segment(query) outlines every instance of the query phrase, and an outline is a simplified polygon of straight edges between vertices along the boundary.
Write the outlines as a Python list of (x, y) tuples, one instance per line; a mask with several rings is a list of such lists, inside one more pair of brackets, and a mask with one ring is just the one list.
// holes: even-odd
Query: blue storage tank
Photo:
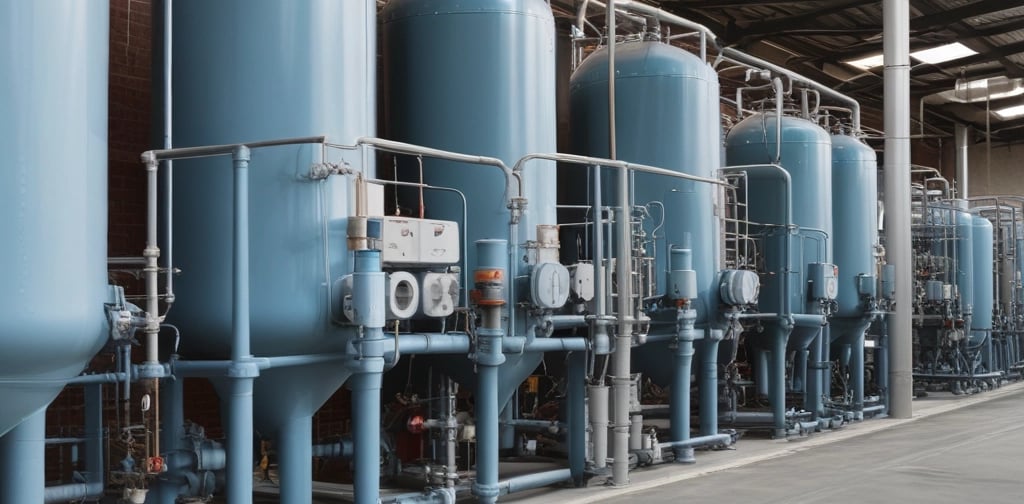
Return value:
[(834, 316), (840, 318), (862, 318), (867, 307), (862, 301), (861, 284), (860, 278), (864, 275), (872, 276), (872, 286), (876, 275), (875, 247), (878, 242), (877, 221), (877, 158), (874, 150), (854, 137), (846, 135), (832, 135), (832, 210), (834, 263), (839, 267), (838, 292), (838, 310)]
[[(276, 1), (225, 0), (214, 2), (174, 1), (174, 139), (176, 146), (221, 144), (325, 134), (331, 142), (347, 144), (375, 133), (376, 3), (371, 0), (312, 0)], [(345, 246), (347, 218), (350, 214), (350, 178), (338, 176), (320, 182), (307, 179), (311, 164), (320, 160), (321, 147), (308, 145), (253, 149), (250, 167), (250, 241), (251, 350), (257, 357), (342, 352), (352, 332), (329, 321), (328, 290), (333, 280), (351, 271), (351, 257)], [(188, 359), (228, 359), (232, 324), (232, 173), (230, 157), (175, 162), (173, 202), (175, 265), (184, 271), (175, 284), (177, 299), (168, 319), (182, 330), (181, 354)], [(309, 429), (309, 418), (348, 377), (346, 366), (335, 363), (264, 371), (255, 382), (254, 413), (256, 430), (267, 437), (286, 429)], [(370, 160), (365, 166), (358, 151), (346, 152), (343, 159), (369, 176), (376, 175)], [(336, 162), (342, 154), (329, 151)]]
[[(994, 264), (993, 259), (994, 254), (993, 229), (992, 223), (986, 217), (974, 216), (972, 220), (973, 276), (973, 314), (971, 322), (971, 341), (973, 345), (985, 341), (993, 327), (994, 290), (993, 283)], [(990, 339), (986, 346), (991, 354), (991, 344)], [(990, 359), (985, 363), (991, 363)]]
[[(791, 194), (793, 223), (800, 228), (799, 234), (791, 237), (791, 258), (786, 258), (784, 253), (787, 234), (776, 226), (785, 225), (785, 192), (784, 179), (776, 173), (751, 173), (748, 178), (749, 190), (748, 213), (751, 220), (771, 226), (763, 229), (767, 234), (764, 253), (767, 276), (763, 278), (759, 306), (761, 313), (785, 313), (779, 282), (783, 281), (786, 268), (791, 271), (791, 291), (787, 293), (791, 314), (807, 313), (808, 265), (812, 263), (832, 263), (832, 239), (826, 240), (824, 235), (832, 236), (832, 149), (830, 135), (812, 122), (800, 118), (784, 116), (781, 122), (782, 128), (781, 165), (789, 172), (792, 183)], [(726, 139), (727, 162), (729, 166), (767, 164), (773, 162), (776, 151), (777, 118), (773, 111), (749, 116), (732, 128)], [(793, 331), (790, 341), (798, 346), (806, 346), (814, 335), (814, 328), (798, 328)]]
[[(550, 6), (544, 0), (479, 0), (471, 2), (444, 0), (391, 0), (381, 12), (387, 86), (387, 122), (389, 139), (470, 154), (497, 157), (510, 167), (528, 153), (556, 153), (555, 28)], [(423, 179), (428, 184), (460, 189), (466, 196), (471, 219), (466, 227), (470, 247), (463, 266), (472, 269), (477, 265), (474, 243), (482, 239), (507, 239), (510, 219), (504, 196), (504, 175), (490, 167), (424, 158)], [(524, 185), (528, 206), (518, 228), (519, 245), (536, 238), (536, 225), (556, 223), (556, 176), (554, 163), (533, 161), (524, 167)], [(499, 400), (503, 405), (542, 359), (540, 354), (510, 355), (500, 369)], [(462, 202), (453, 195), (428, 191), (425, 195), (426, 217), (458, 221), (462, 220)], [(448, 374), (465, 385), (476, 383), (473, 363), (463, 358), (443, 358)], [(398, 176), (409, 181), (419, 181), (417, 162), (405, 159)], [(516, 256), (510, 278), (526, 273), (522, 253)], [(519, 336), (528, 331), (521, 313), (515, 315)], [(404, 204), (413, 208), (419, 204), (412, 196)], [(527, 289), (517, 288), (520, 300)]]
[(69, 379), (79, 374), (105, 342), (107, 327), (103, 305), (107, 299), (106, 259), (107, 207), (107, 106), (109, 2), (0, 0), (0, 24), (4, 42), (0, 53), (0, 153), (0, 173), (4, 178), (0, 186), (0, 345), (0, 436), (49, 404)]
[[(617, 157), (622, 160), (665, 168), (701, 177), (714, 178), (720, 165), (720, 133), (718, 83), (717, 73), (697, 56), (665, 43), (646, 41), (619, 44), (616, 49), (616, 109)], [(692, 250), (693, 268), (697, 273), (698, 297), (692, 304), (698, 315), (697, 326), (703, 328), (714, 322), (719, 302), (718, 280), (720, 243), (719, 223), (714, 211), (716, 186), (638, 172), (635, 177), (633, 191), (636, 206), (660, 201), (664, 204), (665, 220), (658, 239), (648, 252), (654, 254), (657, 293), (664, 294), (668, 269), (668, 249), (673, 246), (685, 246)], [(591, 55), (577, 69), (570, 80), (571, 148), (574, 153), (598, 157), (609, 157), (608, 111), (608, 49), (603, 47)], [(665, 349), (666, 343), (646, 345), (635, 349), (635, 368), (658, 383), (668, 383), (672, 354)], [(605, 169), (602, 176), (602, 199), (605, 205), (618, 205), (619, 170)], [(571, 187), (577, 200), (588, 201), (591, 190), (582, 182)], [(654, 222), (648, 221), (646, 231), (650, 237), (661, 216), (653, 209)]]

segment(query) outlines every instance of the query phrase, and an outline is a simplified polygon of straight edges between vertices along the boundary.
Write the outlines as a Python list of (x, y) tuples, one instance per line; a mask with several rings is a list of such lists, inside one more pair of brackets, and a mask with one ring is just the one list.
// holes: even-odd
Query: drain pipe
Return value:
[[(613, 357), (613, 454), (614, 455), (612, 481), (615, 486), (628, 485), (629, 455), (629, 443), (631, 370), (630, 365), (632, 337), (632, 277), (630, 199), (629, 171), (622, 169), (618, 193), (618, 203), (620, 215), (620, 225), (616, 258), (618, 291), (617, 298), (619, 325)], [(609, 159), (617, 160), (615, 67), (616, 25), (615, 8), (606, 8), (608, 40)]]
[(571, 475), (574, 486), (581, 488), (584, 484), (584, 474), (586, 459), (586, 393), (585, 389), (587, 352), (571, 352), (567, 358), (567, 421), (568, 425), (567, 442)]
[(722, 329), (712, 329), (706, 332), (701, 351), (701, 374), (699, 378), (699, 390), (700, 396), (699, 409), (699, 433), (702, 436), (718, 434), (718, 360), (719, 344), (724, 338)]
[(259, 374), (259, 368), (253, 360), (250, 348), (249, 255), (249, 174), (250, 149), (244, 146), (238, 146), (233, 151), (232, 156), (234, 168), (233, 257), (232, 273), (233, 278), (232, 330), (231, 366), (226, 373), (231, 382), (229, 399), (228, 422), (227, 498), (229, 504), (246, 504), (251, 501), (253, 484), (252, 466), (253, 454), (253, 381)]
[(4, 481), (0, 488), (0, 503), (36, 503), (45, 501), (45, 444), (46, 408), (41, 408), (0, 438), (0, 481)]
[(884, 83), (885, 109), (884, 113), (885, 147), (884, 171), (887, 243), (887, 250), (891, 255), (889, 262), (896, 268), (895, 282), (896, 286), (895, 308), (889, 328), (890, 412), (894, 418), (910, 418), (912, 414), (913, 383), (912, 372), (912, 273), (913, 265), (911, 253), (910, 165), (909, 86), (910, 69), (909, 52), (909, 0), (883, 0)]
[(353, 304), (354, 322), (360, 329), (354, 344), (357, 350), (356, 358), (353, 362), (354, 373), (349, 380), (353, 404), (352, 434), (354, 441), (354, 500), (356, 504), (374, 504), (378, 502), (380, 478), (380, 421), (382, 376), (385, 365), (384, 353), (387, 341), (383, 331), (386, 316), (382, 304), (385, 297), (386, 276), (381, 270), (381, 252), (377, 250), (356, 250), (355, 255), (355, 266), (353, 276)]
[(477, 367), (478, 381), (476, 396), (477, 473), (472, 492), (482, 504), (495, 504), (499, 495), (499, 404), (497, 393), (499, 382), (499, 366), (505, 362), (502, 346), (503, 331), (501, 322), (503, 308), (506, 304), (506, 271), (508, 271), (507, 250), (509, 244), (503, 240), (480, 240), (476, 242), (478, 263), (474, 276), (475, 286), (479, 293), (477, 304), (481, 314), (481, 325), (476, 334), (476, 350), (474, 355)]
[[(694, 351), (696, 311), (691, 308), (692, 301), (697, 298), (697, 274), (692, 268), (692, 249), (673, 247), (670, 251), (667, 295), (677, 303), (675, 340), (672, 345), (674, 349), (673, 370), (670, 405), (670, 436), (672, 442), (686, 442), (690, 437), (691, 371)], [(693, 447), (680, 446), (673, 449), (676, 463), (695, 463)]]
[[(164, 130), (163, 149), (172, 149), (173, 121), (173, 19), (173, 0), (163, 0), (163, 72), (163, 126)], [(165, 220), (166, 231), (165, 238), (166, 253), (165, 302), (169, 307), (175, 300), (173, 285), (175, 271), (173, 263), (173, 160), (164, 160), (165, 176), (164, 182), (167, 198)]]

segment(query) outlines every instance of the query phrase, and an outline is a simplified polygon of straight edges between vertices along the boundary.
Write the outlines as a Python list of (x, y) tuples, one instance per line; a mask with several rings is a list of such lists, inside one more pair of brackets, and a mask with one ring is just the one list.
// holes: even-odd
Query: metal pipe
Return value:
[(567, 481), (571, 479), (571, 469), (557, 469), (543, 472), (528, 474), (511, 478), (498, 482), (499, 495), (503, 495), (535, 489)]
[(0, 438), (0, 482), (0, 502), (13, 504), (45, 502), (44, 496), (45, 486), (45, 445), (46, 409), (42, 407)]
[[(694, 327), (697, 315), (696, 311), (687, 307), (677, 308), (677, 322), (670, 404), (670, 436), (672, 442), (684, 442), (690, 439), (690, 419), (692, 358), (694, 354), (694, 342), (696, 338), (696, 333)], [(693, 447), (678, 446), (674, 448), (675, 462), (689, 464), (695, 462)], [(683, 269), (690, 269), (691, 265), (687, 264)]]
[(313, 455), (312, 448), (312, 415), (301, 415), (287, 420), (279, 427), (276, 435), (279, 475), (280, 501), (298, 504), (311, 504), (313, 475), (311, 460)]
[[(173, 29), (173, 0), (163, 0), (163, 86), (162, 90), (163, 98), (163, 126), (164, 132), (163, 149), (172, 149), (173, 121)], [(173, 161), (168, 159), (165, 163), (165, 189), (167, 197), (165, 219), (166, 272), (165, 287), (165, 302), (169, 307), (175, 300), (173, 285), (174, 270), (173, 261)]]
[(171, 160), (230, 155), (234, 155), (237, 150), (242, 147), (253, 149), (289, 145), (318, 144), (326, 144), (326, 136), (310, 136), (302, 137), (268, 140), (240, 143), (165, 149), (157, 149), (144, 152), (141, 157), (144, 164), (152, 161)]
[(895, 309), (891, 322), (889, 355), (891, 393), (890, 398), (890, 413), (896, 418), (910, 418), (912, 414), (913, 380), (912, 375), (912, 279), (910, 187), (909, 90), (910, 65), (909, 56), (909, 0), (883, 0), (883, 38), (885, 67), (884, 76), (884, 91), (885, 101), (884, 122), (886, 135), (884, 164), (887, 250), (891, 256), (889, 262), (896, 267), (896, 285), (903, 287), (896, 290)]
[(662, 168), (612, 159), (557, 153), (535, 153), (524, 156), (517, 161), (513, 167), (513, 171), (517, 173), (522, 172), (522, 166), (527, 162), (534, 160), (544, 160), (572, 164), (599, 166), (618, 169), (622, 171), (633, 171), (710, 184), (728, 187), (730, 186), (727, 182), (713, 178), (700, 177)]
[(507, 299), (506, 286), (514, 282), (514, 277), (504, 281), (510, 265), (504, 252), (509, 244), (501, 240), (479, 240), (477, 244), (477, 276), (489, 279), (477, 288), (488, 291), (480, 304), (482, 325), (477, 331), (477, 341), (475, 357), (478, 377), (475, 400), (477, 447), (477, 465), (476, 478), (471, 491), (482, 504), (494, 504), (500, 492), (498, 483), (499, 471), (498, 463), (500, 443), (499, 436), (499, 421), (500, 407), (498, 395), (500, 366), (505, 362), (505, 356), (502, 352), (502, 339), (505, 335), (501, 328), (501, 314)]
[(783, 87), (781, 78), (776, 77), (772, 79), (776, 106), (776, 155), (774, 160), (774, 164), (781, 165), (782, 137), (783, 98)]
[(627, 172), (623, 171), (619, 186), (620, 219), (617, 243), (616, 265), (618, 289), (617, 295), (618, 329), (615, 339), (615, 350), (612, 356), (613, 364), (612, 388), (613, 392), (613, 419), (612, 426), (614, 437), (612, 441), (613, 469), (613, 484), (619, 486), (628, 485), (629, 455), (630, 391), (632, 384), (631, 369), (632, 321), (632, 238), (631, 233), (632, 225), (629, 213), (629, 185)]
[(356, 504), (376, 504), (379, 497), (380, 473), (380, 444), (381, 434), (380, 423), (382, 376), (385, 366), (385, 351), (388, 344), (383, 328), (386, 322), (382, 301), (385, 297), (386, 274), (381, 271), (381, 252), (377, 250), (356, 250), (355, 255), (353, 281), (354, 321), (361, 329), (355, 343), (360, 358), (355, 363), (353, 376), (349, 379), (353, 403), (352, 435), (354, 440), (354, 466), (359, 468), (354, 477), (354, 499)]
[(824, 327), (819, 327), (816, 334), (807, 351), (807, 361), (804, 369), (805, 373), (804, 394), (804, 409), (812, 412), (816, 416), (824, 412), (823, 399), (823, 378), (822, 374), (823, 346), (823, 341), (826, 336), (824, 333)]
[(959, 197), (966, 200), (969, 196), (968, 186), (969, 187), (968, 173), (969, 167), (969, 139), (971, 130), (968, 126), (958, 123), (955, 126), (954, 133), (956, 148), (956, 175), (955, 179)]
[(814, 89), (823, 95), (848, 104), (852, 110), (854, 134), (861, 132), (861, 121), (860, 104), (854, 99), (838, 92), (831, 88), (790, 70), (730, 47), (723, 47), (720, 54), (731, 58), (739, 62), (770, 71), (778, 75), (784, 75), (792, 81), (801, 83)]
[(609, 158), (613, 159), (617, 159), (617, 144), (616, 135), (617, 131), (616, 116), (616, 84), (615, 61), (617, 40), (616, 31), (616, 9), (612, 8), (606, 8), (606, 30), (608, 34), (607, 46), (608, 50), (608, 116), (609, 152)]
[[(718, 48), (717, 35), (712, 31), (703, 25), (665, 11), (659, 8), (638, 1), (628, 0), (611, 0), (616, 7), (620, 7), (626, 10), (646, 15), (654, 18), (661, 22), (682, 27), (686, 29), (698, 32), (704, 35), (703, 43), (709, 38), (714, 45)], [(701, 52), (701, 59), (706, 60), (706, 44), (702, 43)], [(591, 0), (591, 2), (600, 7), (607, 8), (603, 3), (596, 0)]]
[(586, 352), (574, 352), (569, 354), (567, 361), (567, 382), (566, 386), (568, 435), (566, 440), (571, 476), (575, 486), (580, 487), (584, 485), (586, 457), (586, 383)]
[(704, 436), (718, 434), (718, 355), (720, 342), (723, 338), (722, 330), (711, 329), (706, 331), (701, 348), (701, 373), (699, 379), (699, 391), (700, 397), (699, 408), (699, 435)]
[(732, 444), (732, 435), (728, 434), (715, 434), (690, 438), (686, 440), (661, 443), (656, 444), (657, 449), (671, 449), (675, 450), (681, 448), (694, 448), (713, 445), (728, 446)]
[(397, 339), (397, 346), (400, 353), (407, 354), (449, 354), (468, 353), (471, 345), (469, 335), (462, 333), (456, 333), (434, 334), (422, 333), (420, 334), (400, 334)]
[(72, 483), (46, 487), (44, 492), (44, 496), (42, 502), (46, 504), (54, 504), (72, 502), (76, 502), (96, 499), (104, 494), (104, 486), (103, 482), (91, 482), (89, 483)]
[(606, 468), (608, 455), (608, 434), (609, 412), (608, 407), (609, 391), (608, 387), (602, 384), (587, 386), (587, 388), (593, 452), (593, 467), (600, 470)]
[(249, 272), (249, 195), (248, 165), (251, 151), (245, 146), (236, 146), (232, 152), (234, 171), (233, 211), (232, 312), (232, 345), (231, 352), (232, 366), (228, 372), (231, 383), (230, 387), (227, 434), (228, 438), (227, 497), (229, 504), (245, 504), (251, 500), (253, 482), (252, 473), (253, 447), (253, 380), (259, 373), (258, 367), (250, 361)]

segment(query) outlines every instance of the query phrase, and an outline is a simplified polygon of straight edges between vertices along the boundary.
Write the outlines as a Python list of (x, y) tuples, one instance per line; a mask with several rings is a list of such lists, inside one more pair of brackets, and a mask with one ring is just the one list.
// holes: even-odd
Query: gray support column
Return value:
[(885, 226), (887, 241), (888, 262), (896, 268), (895, 311), (889, 328), (890, 386), (890, 414), (896, 418), (910, 418), (912, 414), (912, 393), (911, 288), (912, 274), (910, 204), (910, 172), (909, 33), (909, 0), (883, 0), (884, 84), (884, 126), (885, 134), (884, 159), (885, 201)]

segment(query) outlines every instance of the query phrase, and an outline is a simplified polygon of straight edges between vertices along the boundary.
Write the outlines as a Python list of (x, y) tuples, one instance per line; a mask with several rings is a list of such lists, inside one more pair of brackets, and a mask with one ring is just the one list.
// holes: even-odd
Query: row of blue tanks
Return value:
[[(623, 289), (608, 277), (618, 236), (630, 236), (636, 286), (632, 370), (669, 389), (673, 427), (667, 443), (632, 450), (660, 462), (660, 448), (689, 446), (690, 358), (696, 354), (698, 433), (718, 446), (732, 441), (720, 427), (763, 427), (781, 436), (885, 412), (885, 315), (894, 287), (879, 242), (876, 153), (847, 129), (825, 130), (812, 118), (767, 106), (722, 133), (718, 75), (709, 62), (651, 36), (629, 37), (615, 48), (617, 159), (698, 177), (686, 179), (636, 172), (629, 175), (630, 207), (614, 214), (622, 171), (612, 162), (553, 156), (518, 164), (528, 154), (556, 152), (556, 29), (549, 4), (541, 0), (390, 0), (379, 13), (375, 1), (173, 1), (171, 41), (173, 52), (172, 135), (176, 146), (234, 145), (234, 164), (197, 152), (161, 166), (160, 216), (149, 223), (160, 231), (161, 268), (183, 270), (160, 294), (161, 313), (141, 313), (105, 280), (108, 13), (105, 2), (0, 0), (0, 17), (14, 42), (0, 52), (0, 71), (11, 85), (0, 90), (0, 150), (6, 153), (0, 195), (3, 315), (0, 330), (0, 504), (102, 497), (107, 466), (84, 476), (92, 484), (43, 489), (45, 408), (65, 385), (138, 380), (159, 402), (160, 413), (139, 417), (155, 427), (138, 467), (122, 460), (115, 470), (147, 502), (168, 503), (226, 493), (229, 503), (251, 502), (250, 462), (230, 458), (247, 439), (231, 439), (232, 428), (274, 440), (280, 470), (282, 502), (311, 502), (313, 454), (332, 451), (313, 442), (312, 415), (345, 383), (353, 391), (353, 437), (333, 454), (353, 461), (356, 502), (379, 502), (382, 464), (381, 394), (391, 394), (385, 372), (414, 353), (428, 354), (415, 361), (474, 391), (475, 476), (446, 465), (436, 489), (392, 497), (393, 501), (444, 502), (464, 491), (487, 503), (510, 491), (604, 475), (605, 456), (596, 447), (608, 424), (585, 393), (611, 379), (596, 365), (623, 350), (598, 339), (616, 312), (596, 313)], [(498, 450), (514, 445), (516, 427), (530, 424), (516, 402), (521, 384), (544, 362), (546, 352), (565, 356), (563, 415), (550, 423), (569, 460), (569, 469), (499, 481)], [(384, 219), (365, 211), (365, 180), (412, 185), (392, 193), (412, 223), (430, 221), (436, 237), (456, 222), (460, 254), (452, 261), (391, 261), (381, 235), (354, 236), (352, 221)], [(960, 306), (972, 306), (970, 348), (992, 342), (991, 298), (992, 226), (986, 218), (955, 211), (958, 240), (930, 242), (927, 254), (956, 258), (960, 279), (925, 278), (957, 285)], [(609, 158), (608, 47), (598, 47), (570, 78), (571, 151), (580, 156)], [(228, 450), (184, 428), (182, 380), (187, 370), (212, 378), (227, 414)], [(442, 315), (385, 315), (383, 292), (399, 272), (456, 282), (454, 297)], [(127, 348), (132, 339), (111, 337), (142, 325), (139, 320), (163, 324), (158, 367), (125, 366), (120, 374), (79, 375), (101, 348)], [(1006, 372), (1020, 359), (1018, 339), (1006, 343), (964, 374)], [(248, 204), (248, 290), (238, 291), (238, 197)], [(440, 405), (442, 446), (473, 422)], [(556, 209), (566, 202), (589, 209), (578, 227)], [(239, 147), (258, 139), (314, 138), (288, 145)], [(583, 243), (574, 253), (545, 232), (562, 223), (561, 243)], [(875, 353), (864, 350), (873, 323), (880, 340)], [(383, 53), (383, 96), (378, 100), (378, 52)], [(378, 101), (388, 141), (377, 140)], [(240, 335), (250, 344), (251, 355), (235, 355)], [(557, 200), (557, 184), (567, 187), (568, 201)], [(921, 373), (951, 372), (935, 365)]]

